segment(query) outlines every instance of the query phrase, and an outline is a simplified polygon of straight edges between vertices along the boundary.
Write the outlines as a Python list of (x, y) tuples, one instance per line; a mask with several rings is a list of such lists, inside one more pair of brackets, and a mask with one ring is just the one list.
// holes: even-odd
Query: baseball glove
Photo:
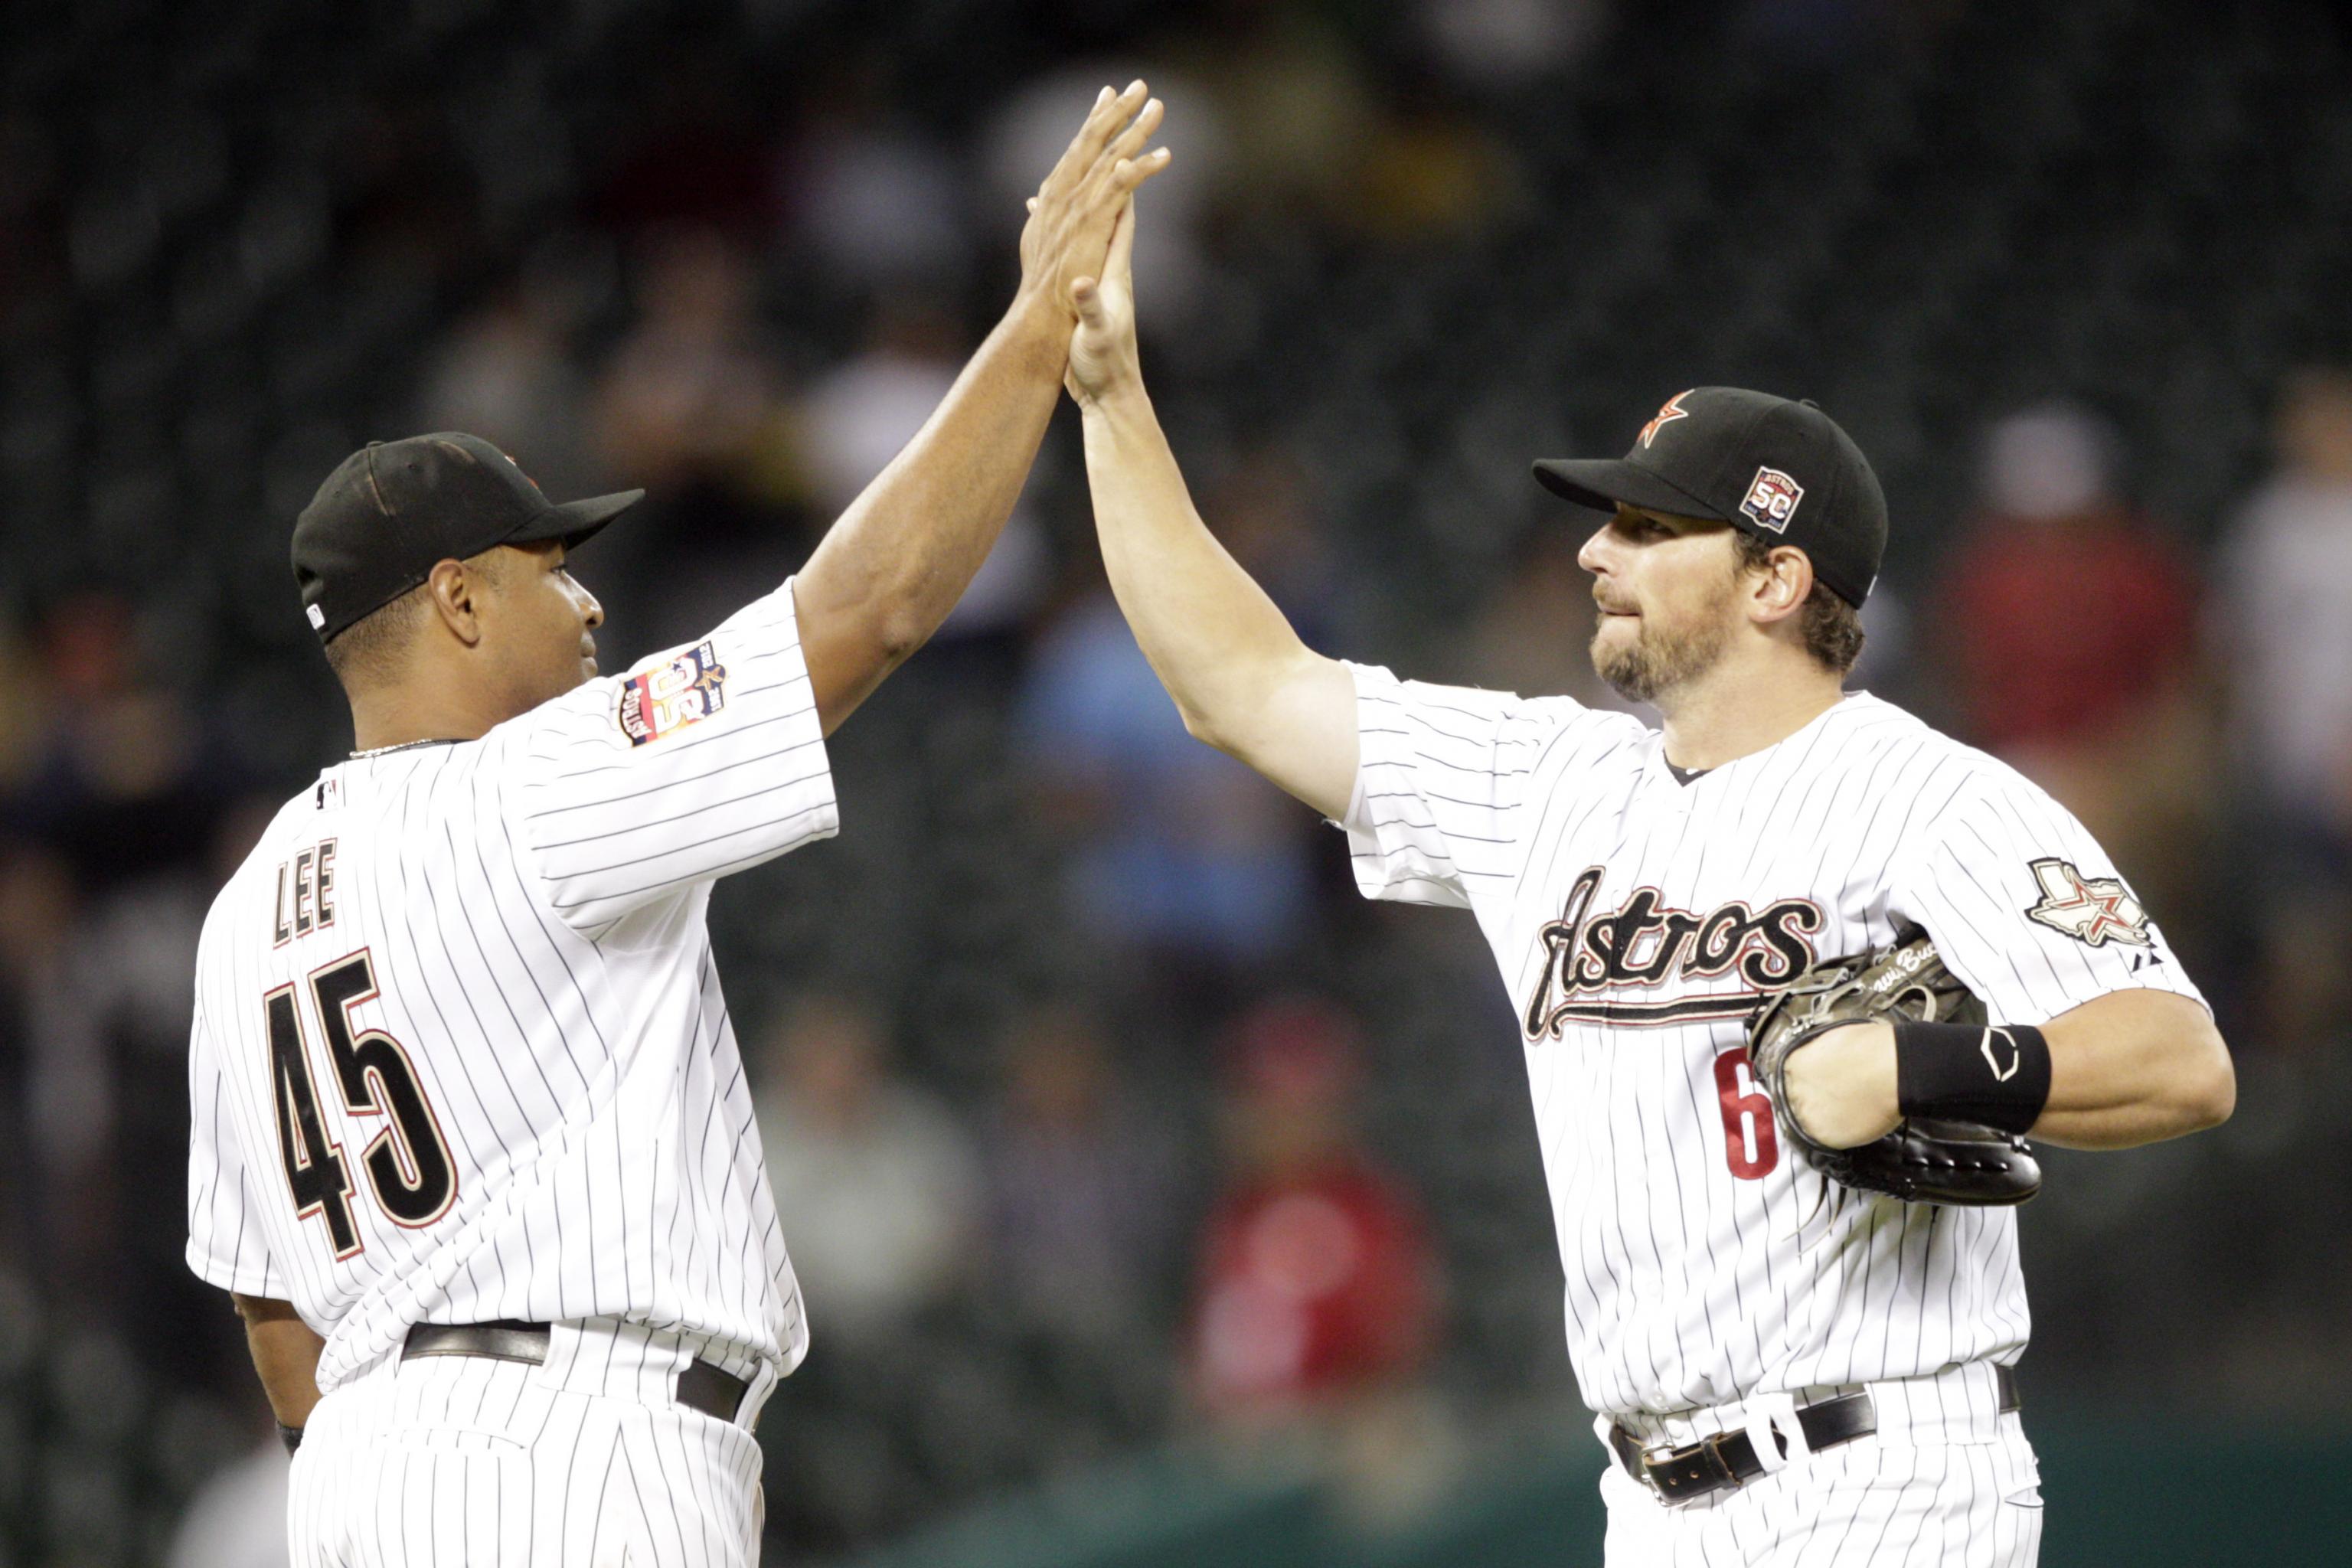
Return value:
[(1958, 1205), (2004, 1205), (2023, 1203), (2040, 1191), (2041, 1171), (2022, 1138), (1975, 1123), (1911, 1117), (1875, 1142), (1847, 1149), (1828, 1149), (1811, 1136), (1794, 1113), (1783, 1089), (1787, 1062), (1793, 1052), (1818, 1035), (1843, 1024), (1877, 1018), (1983, 1024), (1984, 1006), (1947, 967), (1924, 931), (1903, 931), (1892, 950), (1821, 963), (1769, 997), (1749, 1028), (1750, 1063), (1755, 1075), (1775, 1107), (1780, 1131), (1801, 1147), (1813, 1168), (1842, 1187), (1916, 1202)]

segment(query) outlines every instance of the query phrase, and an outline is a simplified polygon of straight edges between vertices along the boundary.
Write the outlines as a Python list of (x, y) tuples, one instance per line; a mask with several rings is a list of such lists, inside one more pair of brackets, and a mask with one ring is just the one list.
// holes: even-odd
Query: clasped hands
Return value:
[(1167, 148), (1139, 151), (1162, 121), (1163, 107), (1139, 79), (1116, 96), (1106, 87), (1059, 163), (1027, 204), (1030, 217), (1023, 234), (1024, 298), (1056, 313), (1062, 331), (1069, 331), (1064, 385), (1084, 408), (1117, 387), (1140, 385), (1132, 302), (1133, 194), (1141, 184), (1168, 166), (1171, 154)]
[[(1083, 335), (1088, 306), (1108, 331), (1105, 296), (1116, 290), (1124, 300), (1131, 296), (1127, 282), (1132, 239), (1132, 196), (1140, 184), (1169, 165), (1169, 150), (1141, 151), (1163, 120), (1163, 106), (1139, 79), (1117, 95), (1105, 87), (1059, 162), (1027, 203), (1029, 216), (1021, 237), (1022, 302), (1052, 315), (1057, 337), (1077, 323)], [(1131, 308), (1125, 319), (1131, 347)]]

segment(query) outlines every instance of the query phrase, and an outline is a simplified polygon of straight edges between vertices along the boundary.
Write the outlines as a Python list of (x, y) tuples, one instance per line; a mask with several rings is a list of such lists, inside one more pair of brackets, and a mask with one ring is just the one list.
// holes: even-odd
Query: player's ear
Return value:
[(426, 596), (440, 625), (468, 648), (478, 645), (483, 636), (482, 611), (488, 583), (483, 563), (478, 559), (464, 562), (447, 558), (436, 563), (425, 581)]
[(1799, 612), (1811, 593), (1814, 578), (1810, 558), (1800, 549), (1783, 545), (1772, 550), (1763, 564), (1754, 569), (1749, 586), (1751, 616), (1760, 625), (1771, 625)]

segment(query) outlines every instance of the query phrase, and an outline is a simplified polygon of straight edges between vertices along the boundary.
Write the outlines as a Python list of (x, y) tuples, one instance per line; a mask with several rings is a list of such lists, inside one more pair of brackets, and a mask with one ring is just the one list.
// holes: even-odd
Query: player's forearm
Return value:
[(1274, 602), (1223, 547), (1201, 521), (1148, 397), (1139, 383), (1084, 405), (1085, 448), (1099, 538), (1112, 589), (1148, 659), (1172, 697), (1192, 733), (1255, 767), (1281, 786), (1332, 816), (1344, 811), (1353, 783), (1356, 757), (1352, 685), (1344, 668), (1307, 648)]
[(894, 669), (927, 640), (950, 612), (992, 548), (1019, 497), (1057, 399), (1071, 321), (1061, 308), (1040, 296), (1025, 292), (981, 347), (924, 427), (836, 521), (793, 584), (821, 722), (828, 734)]
[(297, 1316), (290, 1302), (237, 1295), (232, 1297), (246, 1326), (248, 1347), (264, 1389), (279, 1424), (300, 1429), (307, 1422), (320, 1396), (314, 1379), (325, 1342)]
[(2228, 1050), (2207, 1012), (2196, 1003), (2172, 993), (2137, 988), (2100, 996), (2042, 1026), (2051, 1054), (2051, 1096), (2031, 1135), (2039, 1141), (2082, 1149), (2118, 1149), (2172, 1138), (2218, 1124), (2232, 1112), (2235, 1096), (2234, 1074)]
[[(2180, 1136), (2226, 1121), (2234, 1107), (2234, 1074), (2226, 1047), (2202, 1006), (2179, 994), (2140, 988), (2103, 994), (2039, 1026), (2050, 1058), (2050, 1093), (2030, 1131), (2035, 1141), (2090, 1150), (2121, 1149)], [(1834, 1147), (1854, 1147), (1890, 1132), (1901, 1120), (1895, 1028), (1879, 1020), (1830, 1030), (1790, 1058), (1802, 1063), (1800, 1112), (1806, 1127)]]
[(1083, 419), (1087, 464), (1102, 551), (1112, 588), (1143, 649), (1194, 732), (1216, 744), (1246, 731), (1252, 709), (1269, 685), (1268, 676), (1308, 654), (1282, 613), (1207, 530), (1198, 514), (1147, 395), (1139, 386), (1107, 402), (1089, 405)]

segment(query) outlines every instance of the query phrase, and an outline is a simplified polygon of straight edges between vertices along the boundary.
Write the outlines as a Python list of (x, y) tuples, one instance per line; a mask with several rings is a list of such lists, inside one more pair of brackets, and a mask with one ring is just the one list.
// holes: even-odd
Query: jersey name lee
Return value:
[(1639, 888), (1614, 911), (1593, 918), (1590, 912), (1606, 868), (1593, 865), (1575, 878), (1559, 919), (1544, 925), (1539, 934), (1547, 957), (1523, 1022), (1528, 1039), (1556, 1038), (1569, 1021), (1665, 1025), (1744, 1015), (1756, 1005), (1754, 990), (1651, 1003), (1594, 1000), (1591, 994), (1618, 985), (1659, 986), (1675, 979), (1706, 979), (1734, 972), (1758, 990), (1787, 983), (1815, 963), (1810, 934), (1823, 928), (1823, 910), (1810, 899), (1781, 899), (1759, 910), (1735, 899), (1703, 915), (1664, 905), (1656, 888)]
[(273, 925), (273, 947), (282, 947), (294, 938), (335, 925), (335, 909), (332, 900), (337, 839), (330, 837), (304, 849), (278, 866)]

